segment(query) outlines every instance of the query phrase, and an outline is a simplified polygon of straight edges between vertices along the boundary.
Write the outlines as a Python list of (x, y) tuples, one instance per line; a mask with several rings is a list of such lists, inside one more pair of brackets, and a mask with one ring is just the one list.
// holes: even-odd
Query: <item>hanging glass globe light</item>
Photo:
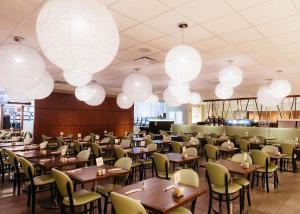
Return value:
[(87, 104), (92, 106), (96, 106), (99, 105), (104, 101), (106, 93), (105, 92), (104, 88), (102, 86), (95, 84), (90, 84), (89, 86), (91, 89), (91, 93), (92, 95), (90, 99), (84, 102)]
[(224, 86), (224, 85), (220, 83), (216, 86), (215, 91), (215, 93), (218, 98), (223, 99), (229, 99), (233, 94), (233, 88)]
[(167, 87), (167, 90), (166, 88), (163, 94), (163, 97), (166, 104), (171, 107), (177, 107), (181, 105), (182, 104), (177, 97), (173, 96), (169, 91)]
[(272, 107), (278, 105), (282, 102), (282, 98), (277, 98), (272, 95), (272, 90), (270, 86), (271, 85), (265, 85), (261, 87), (260, 87), (257, 92), (257, 99), (258, 103), (259, 103), (265, 107)]
[(5, 45), (0, 48), (0, 77), (1, 75), (0, 82), (1, 86), (7, 89), (19, 90), (21, 91), (30, 89), (36, 86), (40, 82), (42, 77), (45, 70), (45, 65), (42, 58), (38, 53), (31, 49), (20, 44), (12, 44), (8, 45)]
[(27, 96), (22, 91), (18, 90), (16, 90), (6, 89), (6, 93), (8, 97), (8, 100), (12, 102), (27, 103), (31, 102), (33, 100)]
[(33, 88), (29, 90), (24, 92), (27, 96), (33, 100), (34, 99), (43, 99), (49, 96), (52, 92), (54, 88), (54, 82), (53, 78), (48, 72), (44, 72), (43, 76), (39, 84)]
[(191, 92), (189, 89), (187, 92), (186, 90), (186, 93), (179, 96), (175, 96), (182, 104), (186, 104), (190, 102), (192, 93)]
[(291, 85), (288, 80), (282, 79), (277, 79), (279, 80), (274, 80), (271, 82), (270, 89), (273, 97), (278, 98), (283, 98), (287, 96), (291, 93), (292, 88)]
[(159, 99), (157, 95), (153, 94), (151, 94), (149, 98), (148, 97), (147, 102), (156, 103), (160, 100)]
[(122, 93), (118, 95), (116, 101), (118, 106), (122, 109), (128, 109), (132, 107), (133, 106), (133, 102), (126, 94)]
[(122, 88), (124, 93), (135, 102), (143, 102), (147, 100), (152, 93), (152, 84), (149, 78), (146, 76), (140, 73), (139, 73), (136, 72), (131, 74), (124, 80)]
[(241, 84), (243, 77), (243, 73), (241, 69), (236, 66), (232, 65), (231, 64), (232, 61), (229, 61), (230, 65), (227, 66), (222, 69), (219, 74), (219, 80), (224, 86), (234, 88), (232, 87), (236, 87)]
[[(167, 54), (167, 55), (165, 59), (165, 70), (169, 77), (174, 80), (179, 81), (183, 81), (187, 82), (192, 80), (196, 78), (200, 72), (201, 70), (202, 64), (202, 60), (200, 55), (197, 50), (190, 46), (186, 45), (180, 45), (173, 47)], [(182, 29), (186, 28), (189, 26), (185, 23), (180, 23), (179, 26)]]
[(63, 75), (65, 80), (71, 85), (76, 86), (82, 86), (88, 84), (92, 79), (92, 74), (83, 72), (75, 71), (63, 71)]
[(85, 86), (80, 86), (76, 87), (75, 92), (75, 96), (78, 100), (83, 101), (89, 101), (87, 100), (91, 99), (92, 95), (92, 90), (90, 86), (88, 85), (83, 85)]
[(95, 73), (104, 69), (110, 64), (116, 55), (119, 45), (119, 36), (116, 24), (109, 10), (97, 0), (49, 0), (44, 5), (40, 11), (37, 19), (36, 26), (37, 38), (43, 53), (52, 63), (64, 70), (71, 71), (77, 70), (87, 73)]
[(170, 80), (168, 84), (168, 88), (170, 93), (174, 96), (180, 97), (186, 95), (189, 91), (190, 90), (189, 87), (190, 87), (188, 82), (181, 82), (173, 80)]
[(201, 98), (200, 94), (196, 92), (192, 92), (190, 102), (190, 104), (195, 105), (199, 105), (201, 102)]

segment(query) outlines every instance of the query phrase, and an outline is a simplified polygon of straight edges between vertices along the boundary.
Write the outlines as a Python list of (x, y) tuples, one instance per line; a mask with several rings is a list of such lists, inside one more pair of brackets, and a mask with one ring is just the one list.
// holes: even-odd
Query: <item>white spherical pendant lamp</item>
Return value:
[(223, 85), (220, 83), (216, 86), (215, 91), (215, 93), (218, 98), (223, 99), (229, 99), (233, 94), (233, 88), (229, 87), (227, 87)]
[(92, 95), (90, 99), (84, 102), (87, 104), (91, 106), (95, 106), (99, 105), (104, 101), (106, 93), (105, 92), (104, 88), (102, 86), (95, 84), (90, 84), (89, 86), (91, 89), (91, 93)]
[(52, 63), (64, 70), (72, 71), (77, 70), (87, 73), (95, 73), (104, 69), (112, 62), (118, 50), (119, 44), (119, 36), (116, 24), (109, 10), (97, 0), (49, 0), (44, 5), (40, 11), (37, 19), (36, 26), (37, 38), (43, 53)]
[(80, 86), (76, 87), (75, 92), (75, 96), (78, 100), (83, 101), (87, 101), (91, 99), (92, 95), (92, 90), (90, 86), (86, 85), (82, 86)]
[(152, 84), (149, 78), (146, 76), (140, 73), (132, 73), (124, 80), (122, 88), (124, 93), (135, 102), (141, 102), (145, 101), (149, 98), (152, 93)]
[(43, 99), (49, 96), (52, 92), (54, 88), (54, 81), (52, 76), (47, 72), (46, 71), (43, 75), (39, 84), (33, 88), (25, 92), (24, 92), (29, 98), (34, 99)]
[(200, 94), (196, 92), (192, 92), (190, 102), (190, 104), (195, 105), (199, 105), (201, 102), (201, 98)]
[(133, 102), (131, 98), (129, 98), (126, 94), (122, 93), (118, 95), (116, 101), (118, 106), (122, 109), (128, 109), (132, 107), (133, 106)]
[(8, 100), (12, 102), (27, 103), (31, 102), (33, 100), (21, 91), (17, 90), (14, 90), (6, 89), (6, 93), (8, 97)]
[(287, 96), (291, 93), (292, 88), (290, 82), (284, 79), (277, 79), (279, 80), (274, 80), (271, 82), (270, 89), (273, 97), (278, 98), (278, 99), (283, 98)]
[(1, 75), (0, 82), (1, 86), (7, 89), (20, 90), (22, 91), (30, 89), (36, 86), (40, 81), (45, 70), (45, 65), (42, 58), (38, 53), (31, 49), (22, 45), (18, 44), (12, 44), (8, 45), (5, 45), (0, 48), (0, 77)]
[(168, 88), (170, 93), (174, 96), (181, 97), (179, 96), (183, 96), (188, 93), (190, 89), (188, 88), (190, 87), (188, 82), (181, 82), (173, 80), (170, 80), (168, 84)]
[(177, 97), (173, 96), (169, 91), (167, 87), (167, 90), (166, 88), (163, 94), (163, 97), (166, 104), (171, 107), (177, 107), (181, 105), (182, 104)]
[(221, 84), (227, 87), (232, 87), (230, 88), (236, 87), (241, 84), (243, 77), (243, 73), (241, 69), (235, 66), (231, 65), (225, 67), (220, 71), (219, 76), (219, 80)]
[(265, 107), (272, 107), (278, 105), (282, 102), (282, 98), (276, 98), (272, 95), (272, 91), (270, 87), (270, 85), (265, 85), (261, 87), (260, 87), (258, 91), (257, 92), (257, 99), (258, 103), (259, 103)]
[(83, 72), (75, 71), (63, 71), (63, 74), (64, 78), (70, 85), (75, 86), (82, 86), (88, 84), (92, 79), (92, 74)]

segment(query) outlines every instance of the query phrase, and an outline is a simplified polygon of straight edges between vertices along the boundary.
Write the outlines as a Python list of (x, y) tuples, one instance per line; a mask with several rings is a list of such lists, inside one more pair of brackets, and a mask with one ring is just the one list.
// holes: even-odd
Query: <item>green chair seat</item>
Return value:
[[(268, 171), (269, 173), (273, 172), (277, 170), (278, 166), (274, 164), (269, 164), (268, 167)], [(265, 167), (261, 167), (259, 168), (255, 171), (263, 173), (266, 172), (266, 171)]]
[[(228, 183), (228, 194), (230, 194), (238, 192), (242, 187), (242, 186), (236, 183)], [(212, 185), (212, 190), (217, 193), (224, 194), (225, 194), (225, 188), (224, 186), (220, 186)]]
[(175, 209), (168, 212), (166, 213), (169, 214), (192, 214), (192, 212), (186, 208), (184, 207), (179, 207)]
[(245, 187), (250, 185), (250, 182), (246, 179), (241, 177), (239, 178), (235, 178), (233, 182), (240, 185)]
[[(157, 171), (158, 177), (162, 178), (166, 178), (166, 172), (163, 172)], [(171, 170), (169, 170), (168, 173), (168, 177), (170, 178), (174, 176), (175, 171)]]
[[(72, 197), (73, 197), (74, 206), (80, 206), (89, 203), (98, 199), (101, 198), (101, 195), (95, 192), (93, 192), (86, 190), (83, 189), (79, 191), (73, 193)], [(69, 198), (68, 197), (64, 197), (63, 201), (64, 205), (70, 206)]]
[(141, 164), (144, 165), (150, 165), (154, 162), (151, 160), (141, 160)]
[(50, 175), (43, 175), (35, 177), (34, 176), (33, 182), (34, 180), (34, 185), (37, 186), (46, 185), (52, 183), (56, 182), (55, 181), (55, 179)]
[(115, 184), (104, 184), (102, 185), (98, 185), (97, 189), (97, 193), (98, 191), (99, 193), (108, 197), (110, 193), (111, 192), (118, 189), (122, 187), (121, 185)]
[(134, 168), (142, 165), (140, 164), (142, 163), (135, 161), (133, 162), (132, 163), (132, 168)]

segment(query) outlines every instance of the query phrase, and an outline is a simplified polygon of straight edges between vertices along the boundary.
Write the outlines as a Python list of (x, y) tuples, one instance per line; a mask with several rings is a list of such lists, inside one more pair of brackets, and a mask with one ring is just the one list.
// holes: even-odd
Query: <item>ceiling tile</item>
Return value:
[(120, 35), (120, 43), (119, 50), (123, 50), (131, 47), (136, 45), (140, 43), (139, 41), (132, 39), (122, 35)]
[(33, 4), (27, 1), (21, 0), (12, 0), (6, 1), (4, 0), (0, 1), (0, 12), (3, 16), (4, 14), (11, 18), (13, 18), (19, 20), (19, 21), (24, 19), (32, 13), (37, 6), (36, 4)]
[(203, 26), (211, 32), (216, 33), (214, 34), (220, 35), (240, 30), (240, 29), (249, 28), (250, 26), (242, 17), (237, 14), (231, 14), (215, 20), (204, 23), (201, 25)]
[(235, 10), (239, 10), (251, 7), (257, 5), (258, 5), (265, 2), (269, 1), (271, 0), (225, 0), (225, 1), (232, 6)]
[(161, 2), (172, 8), (185, 4), (194, 0), (158, 0)]
[(148, 44), (156, 47), (160, 49), (167, 50), (169, 50), (175, 46), (180, 44), (180, 40), (178, 40), (172, 37), (168, 36), (164, 36), (164, 37), (159, 38), (151, 41), (146, 44)]
[(168, 10), (169, 10), (169, 8), (157, 0), (146, 1), (136, 0), (123, 0), (117, 2), (110, 7), (112, 9), (122, 14), (141, 22), (154, 17)]
[(138, 24), (138, 22), (131, 19), (127, 17), (116, 12), (113, 12), (112, 10), (112, 14), (117, 24), (119, 31), (122, 31), (131, 27)]
[(173, 11), (169, 11), (169, 12), (163, 14), (147, 21), (143, 24), (145, 24), (161, 32), (168, 34), (173, 33), (177, 31), (180, 31), (180, 28), (178, 26), (178, 24), (184, 22), (191, 26), (195, 25), (195, 23), (194, 23), (183, 16), (177, 12)]
[(144, 44), (140, 44), (142, 45), (139, 45), (132, 47), (126, 50), (128, 51), (128, 52), (136, 54), (142, 56), (140, 57), (144, 56), (147, 56), (151, 54), (153, 54), (161, 51), (160, 50), (160, 49), (154, 47), (149, 45)]
[(179, 31), (170, 35), (180, 41), (182, 40), (183, 34), (184, 36), (184, 43), (189, 43), (187, 44), (193, 43), (197, 41), (206, 39), (214, 36), (212, 34), (206, 30), (199, 26), (195, 26), (191, 27), (188, 27), (188, 28), (183, 31), (185, 32)]
[(238, 44), (247, 42), (256, 40), (262, 38), (262, 35), (254, 29), (253, 28), (249, 28), (247, 29), (243, 29), (245, 30), (238, 31), (224, 35), (224, 36), (221, 37), (226, 41), (233, 44)]
[(279, 46), (282, 45), (292, 44), (293, 43), (300, 42), (300, 29), (299, 31), (295, 31), (290, 33), (282, 34), (284, 35), (274, 36), (270, 38), (269, 39), (272, 43)]
[(271, 48), (273, 46), (268, 40), (264, 39), (260, 39), (258, 40), (257, 40), (241, 44), (240, 43), (238, 47), (242, 50), (247, 52), (252, 51), (264, 49)]
[(202, 50), (206, 51), (210, 51), (215, 49), (219, 49), (224, 47), (227, 46), (227, 43), (223, 40), (218, 37), (214, 37), (209, 39), (208, 39), (196, 42), (197, 43), (193, 43), (193, 45), (201, 49)]
[(119, 0), (98, 0), (99, 2), (107, 6), (108, 7), (114, 3), (118, 1)]
[(1, 13), (0, 14), (0, 29), (7, 31), (12, 31), (21, 23), (18, 19), (5, 15)]
[(256, 25), (265, 23), (281, 18), (293, 15), (297, 13), (296, 9), (293, 6), (290, 1), (284, 0), (271, 0), (273, 1), (268, 1), (264, 3), (248, 9), (244, 10), (240, 12), (251, 24)]
[(233, 10), (222, 0), (208, 0), (210, 1), (204, 0), (197, 0), (186, 4), (176, 9), (177, 10), (185, 16), (189, 18), (198, 23), (202, 23), (206, 21), (214, 19), (228, 14), (233, 12)]
[(138, 25), (133, 27), (122, 32), (121, 31), (121, 35), (124, 35), (142, 42), (146, 42), (157, 38), (163, 35), (163, 34), (153, 29), (142, 24), (140, 24)]

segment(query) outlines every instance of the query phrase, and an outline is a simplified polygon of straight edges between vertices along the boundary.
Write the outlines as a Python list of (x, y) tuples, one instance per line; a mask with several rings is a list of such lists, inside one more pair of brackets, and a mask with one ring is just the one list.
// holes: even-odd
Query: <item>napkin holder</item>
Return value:
[(175, 187), (172, 193), (174, 197), (182, 197), (183, 195), (183, 188), (181, 187)]
[(106, 169), (103, 169), (101, 168), (97, 170), (96, 173), (97, 176), (101, 176), (106, 174)]

